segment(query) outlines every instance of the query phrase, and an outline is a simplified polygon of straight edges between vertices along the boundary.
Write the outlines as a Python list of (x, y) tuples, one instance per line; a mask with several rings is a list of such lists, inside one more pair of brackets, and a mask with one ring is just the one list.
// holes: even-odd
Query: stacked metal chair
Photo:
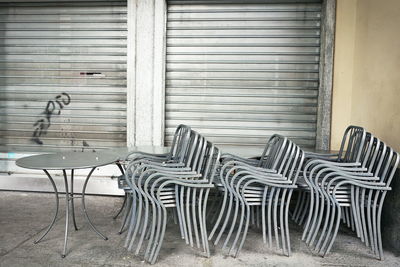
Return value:
[(216, 246), (225, 232), (226, 234), (223, 248), (229, 247), (228, 255), (232, 254), (236, 257), (244, 244), (247, 234), (250, 221), (256, 225), (261, 225), (263, 234), (263, 240), (266, 244), (268, 235), (268, 244), (272, 247), (272, 235), (275, 235), (275, 242), (278, 249), (280, 242), (284, 253), (289, 256), (291, 252), (290, 245), (288, 218), (288, 209), (292, 193), (304, 159), (304, 152), (291, 141), (281, 135), (273, 135), (269, 140), (259, 161), (244, 159), (228, 156), (223, 159), (223, 165), (219, 172), (219, 179), (216, 183), (223, 196), (219, 215), (210, 234), (209, 239), (213, 239), (217, 232), (214, 242)]
[[(177, 128), (175, 132), (171, 147), (169, 153), (163, 154), (152, 154), (141, 152), (135, 152), (128, 154), (125, 160), (123, 161), (124, 165), (118, 165), (123, 173), (125, 173), (128, 165), (133, 162), (138, 162), (151, 161), (152, 163), (160, 165), (160, 164), (177, 167), (185, 165), (183, 163), (184, 156), (188, 145), (191, 129), (189, 126), (181, 124)], [(119, 188), (124, 190), (125, 194), (123, 203), (118, 213), (114, 217), (115, 220), (124, 209), (125, 211), (119, 232), (120, 235), (123, 232), (128, 222), (133, 219), (132, 216), (133, 215), (132, 210), (135, 210), (135, 207), (131, 206), (136, 204), (136, 200), (134, 198), (134, 193), (125, 178), (125, 174), (118, 177), (118, 182)]]
[(359, 238), (369, 247), (377, 258), (382, 259), (383, 255), (381, 238), (380, 219), (384, 199), (388, 190), (395, 171), (399, 163), (399, 154), (370, 133), (366, 133), (365, 141), (362, 146), (358, 164), (342, 164), (329, 162), (321, 160), (310, 160), (304, 168), (304, 177), (313, 194), (313, 205), (310, 205), (309, 216), (306, 227), (306, 242), (320, 254), (324, 256), (330, 251), (336, 237), (341, 220), (354, 230)]
[[(309, 152), (305, 152), (306, 162), (313, 160), (323, 160), (313, 162), (329, 163), (338, 167), (348, 167), (347, 171), (351, 167), (357, 168), (361, 166), (361, 153), (366, 141), (366, 132), (362, 127), (356, 126), (348, 126), (344, 133), (339, 151), (337, 154), (321, 154)], [(312, 213), (314, 206), (314, 195), (315, 193), (313, 189), (302, 176), (300, 176), (297, 183), (299, 188), (296, 191), (298, 192), (296, 205), (292, 214), (292, 219), (297, 223), (304, 226), (304, 231), (302, 236), (302, 240), (306, 241), (307, 245), (311, 243), (311, 237), (309, 233)], [(345, 217), (346, 222), (350, 227), (351, 223), (350, 215)], [(349, 214), (348, 208), (343, 208), (346, 215)]]
[[(183, 153), (182, 162), (178, 164), (165, 162), (161, 163), (147, 159), (141, 159), (133, 161), (128, 165), (126, 173), (126, 181), (131, 189), (135, 205), (133, 205), (129, 229), (125, 244), (130, 251), (136, 243), (136, 256), (144, 249), (144, 259), (153, 264), (157, 259), (164, 237), (166, 229), (168, 210), (177, 215), (177, 219), (181, 232), (181, 237), (192, 246), (197, 245), (209, 258), (210, 254), (207, 240), (206, 221), (206, 208), (208, 196), (219, 163), (220, 153), (216, 147), (199, 134), (191, 129), (187, 145), (178, 149)], [(148, 246), (143, 246), (146, 241)]]

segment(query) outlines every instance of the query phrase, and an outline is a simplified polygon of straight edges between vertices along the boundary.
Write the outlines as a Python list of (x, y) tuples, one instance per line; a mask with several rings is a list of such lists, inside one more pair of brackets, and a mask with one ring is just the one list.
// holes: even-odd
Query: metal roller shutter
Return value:
[(0, 3), (0, 146), (2, 150), (15, 151), (29, 151), (80, 148), (104, 148), (114, 146), (124, 146), (126, 142), (126, 65), (127, 5), (126, 1), (50, 2)]
[(220, 3), (216, 1), (188, 1), (192, 3), (181, 1), (169, 1), (167, 23), (166, 101), (166, 143), (171, 143), (174, 128), (181, 123), (188, 124), (207, 136), (217, 144), (256, 146), (263, 145), (269, 136), (275, 133), (284, 134), (303, 147), (314, 147), (316, 136), (317, 104), (319, 80), (320, 26), (321, 3), (318, 1), (260, 1), (253, 3), (242, 1), (227, 1)]

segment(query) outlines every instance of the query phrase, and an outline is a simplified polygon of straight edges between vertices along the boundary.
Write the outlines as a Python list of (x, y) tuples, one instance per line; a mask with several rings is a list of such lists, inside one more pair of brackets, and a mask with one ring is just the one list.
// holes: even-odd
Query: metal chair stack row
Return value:
[(223, 165), (220, 171), (218, 187), (223, 194), (223, 198), (219, 215), (209, 237), (210, 241), (215, 236), (214, 245), (218, 244), (225, 232), (226, 235), (223, 248), (229, 247), (228, 255), (232, 253), (236, 257), (244, 244), (247, 234), (250, 221), (254, 224), (261, 225), (264, 242), (272, 246), (272, 235), (274, 235), (277, 248), (281, 244), (284, 254), (291, 255), (288, 219), (288, 211), (292, 192), (296, 187), (296, 181), (303, 163), (304, 157), (303, 151), (291, 141), (281, 135), (274, 135), (269, 140), (258, 162), (241, 159), (237, 157), (233, 158), (229, 155), (223, 158)]
[[(126, 160), (127, 164), (124, 175), (120, 180), (127, 196), (127, 212), (120, 232), (128, 225), (125, 246), (129, 251), (134, 250), (135, 255), (143, 254), (146, 261), (155, 263), (164, 239), (168, 216), (172, 217), (179, 226), (182, 239), (189, 245), (201, 249), (206, 257), (210, 257), (209, 240), (213, 240), (214, 245), (222, 244), (223, 249), (228, 249), (228, 254), (236, 257), (244, 245), (250, 224), (261, 229), (264, 243), (272, 247), (273, 243), (289, 257), (291, 253), (289, 227), (289, 207), (294, 189), (299, 193), (291, 218), (305, 228), (301, 239), (323, 256), (331, 250), (341, 221), (356, 232), (357, 236), (381, 259), (383, 254), (381, 238), (380, 219), (384, 198), (399, 162), (399, 155), (380, 140), (360, 127), (350, 126), (346, 129), (339, 153), (332, 155), (304, 152), (294, 143), (282, 135), (273, 135), (268, 141), (260, 159), (246, 159), (230, 154), (220, 155), (219, 149), (198, 133), (184, 125), (179, 125), (176, 131), (170, 153), (163, 155), (155, 155), (140, 153), (130, 155)], [(212, 201), (208, 201), (211, 187), (216, 194)], [(207, 224), (213, 228), (207, 236)]]
[[(337, 154), (332, 154), (305, 152), (306, 162), (313, 159), (321, 160), (325, 163), (333, 164), (339, 167), (341, 166), (348, 167), (358, 167), (361, 165), (360, 160), (362, 149), (365, 142), (366, 134), (365, 130), (361, 127), (355, 126), (348, 126), (344, 133), (339, 151)], [(297, 223), (301, 225), (305, 225), (305, 230), (302, 239), (306, 241), (307, 245), (310, 241), (309, 238), (305, 238), (305, 236), (308, 231), (309, 221), (307, 220), (310, 208), (314, 204), (309, 202), (313, 200), (313, 193), (312, 189), (304, 178), (307, 174), (300, 176), (297, 183), (299, 187), (296, 205), (291, 218)], [(350, 216), (346, 216), (344, 219), (346, 223), (351, 224)], [(343, 208), (345, 213), (349, 214), (348, 208)]]
[(129, 154), (124, 161), (124, 168), (119, 165), (121, 170), (124, 174), (118, 177), (118, 182), (119, 188), (125, 191), (124, 201), (120, 210), (114, 217), (115, 220), (124, 209), (125, 212), (119, 232), (121, 235), (125, 229), (127, 222), (132, 220), (132, 212), (136, 208), (132, 206), (136, 204), (134, 197), (134, 193), (133, 190), (129, 184), (129, 180), (125, 176), (128, 163), (139, 162), (144, 162), (148, 161), (154, 164), (160, 165), (161, 164), (166, 167), (184, 167), (184, 163), (185, 151), (188, 145), (191, 128), (185, 125), (179, 125), (176, 130), (169, 153), (163, 154), (152, 154), (141, 152), (134, 152)]
[(150, 158), (143, 158), (131, 161), (127, 167), (125, 173), (126, 181), (131, 190), (133, 202), (129, 222), (129, 228), (126, 239), (125, 246), (131, 251), (136, 244), (135, 252), (136, 256), (143, 250), (145, 260), (151, 263), (155, 263), (164, 238), (168, 212), (172, 212), (172, 216), (176, 214), (182, 238), (193, 247), (195, 245), (203, 250), (206, 256), (210, 255), (207, 239), (206, 224), (206, 208), (209, 191), (213, 186), (213, 179), (219, 163), (220, 154), (218, 149), (198, 133), (185, 126), (181, 126), (185, 133), (185, 137), (177, 141), (178, 162), (164, 162), (154, 161)]
[(390, 188), (390, 184), (399, 163), (399, 154), (371, 134), (358, 127), (352, 127), (346, 153), (350, 156), (343, 158), (345, 162), (334, 162), (318, 159), (309, 160), (306, 164), (303, 172), (304, 180), (308, 186), (309, 196), (308, 214), (302, 239), (318, 253), (324, 256), (330, 251), (337, 235), (341, 220), (357, 234), (361, 241), (370, 247), (375, 256), (379, 259), (383, 259), (380, 222), (383, 203), (387, 192)]

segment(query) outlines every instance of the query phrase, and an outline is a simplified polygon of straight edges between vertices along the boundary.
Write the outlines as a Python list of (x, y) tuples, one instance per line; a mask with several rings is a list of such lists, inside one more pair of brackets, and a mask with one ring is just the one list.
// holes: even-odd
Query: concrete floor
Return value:
[[(120, 220), (112, 221), (112, 216), (118, 209), (122, 202), (122, 198), (91, 196), (87, 197), (87, 207), (95, 225), (109, 237), (109, 241), (104, 241), (91, 231), (82, 214), (79, 200), (77, 204), (77, 219), (80, 230), (76, 232), (70, 228), (67, 258), (61, 259), (60, 254), (62, 249), (64, 230), (64, 201), (60, 203), (60, 215), (57, 224), (41, 243), (34, 245), (33, 241), (46, 226), (49, 222), (53, 211), (54, 197), (50, 194), (7, 192), (0, 192), (0, 266), (135, 266), (139, 265), (150, 266), (139, 258), (128, 252), (123, 247), (124, 237), (116, 233), (120, 224)], [(386, 250), (384, 262), (374, 259), (368, 249), (353, 235), (347, 232), (341, 232), (336, 241), (331, 253), (325, 258), (313, 255), (306, 245), (300, 240), (301, 230), (294, 224), (291, 228), (291, 236), (293, 255), (289, 257), (283, 256), (277, 251), (268, 249), (262, 242), (260, 233), (255, 230), (251, 230), (245, 245), (238, 258), (226, 257), (220, 247), (212, 248), (212, 258), (205, 258), (196, 251), (187, 246), (179, 237), (179, 233), (176, 226), (167, 228), (167, 235), (160, 253), (158, 263), (154, 266), (296, 266), (400, 266), (400, 258)]]

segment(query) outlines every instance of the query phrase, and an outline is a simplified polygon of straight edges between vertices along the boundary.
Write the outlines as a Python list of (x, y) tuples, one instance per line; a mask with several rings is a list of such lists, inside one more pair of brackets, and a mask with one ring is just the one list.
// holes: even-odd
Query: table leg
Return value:
[[(120, 209), (117, 214), (113, 217), (114, 220), (117, 219), (117, 218), (122, 212), (126, 206), (127, 202), (127, 193), (125, 193), (123, 203)], [(120, 170), (122, 175), (124, 175), (124, 170), (122, 166), (119, 162), (116, 162), (116, 164)]]
[(74, 201), (74, 186), (73, 188), (74, 182), (74, 171), (72, 168), (71, 173), (70, 181), (71, 187), (71, 194), (70, 192), (71, 198), (71, 210), (73, 222), (74, 228), (77, 232), (78, 228), (76, 222), (75, 214)]
[(56, 220), (58, 214), (59, 206), (59, 198), (57, 188), (53, 179), (47, 170), (43, 170), (48, 177), (53, 187), (55, 195), (56, 201), (56, 210), (54, 215), (52, 221), (46, 230), (41, 236), (41, 237), (34, 241), (35, 244), (39, 243), (42, 239), (46, 236), (53, 226)]
[(69, 216), (69, 204), (70, 196), (68, 190), (68, 182), (67, 175), (65, 170), (63, 170), (64, 181), (65, 185), (65, 190), (66, 206), (66, 210), (65, 229), (64, 246), (62, 256), (63, 259), (66, 255), (67, 243), (68, 232)]
[(108, 238), (102, 234), (102, 233), (98, 231), (91, 221), (88, 215), (86, 210), (85, 199), (85, 193), (87, 184), (92, 174), (96, 167), (94, 167), (89, 173), (84, 183), (82, 194), (82, 203), (84, 214), (89, 224), (93, 231), (94, 231), (101, 237), (105, 240), (108, 240)]
[(125, 214), (123, 218), (121, 226), (119, 231), (118, 234), (122, 234), (124, 231), (125, 226), (127, 222), (127, 221), (131, 221), (127, 219), (131, 217), (131, 209), (133, 202), (132, 197), (127, 194), (126, 195), (126, 199), (127, 201)]
[(113, 217), (114, 220), (118, 218), (118, 217), (122, 212), (125, 208), (126, 207), (127, 199), (127, 193), (125, 193), (122, 206), (121, 207), (117, 214), (114, 216)]

